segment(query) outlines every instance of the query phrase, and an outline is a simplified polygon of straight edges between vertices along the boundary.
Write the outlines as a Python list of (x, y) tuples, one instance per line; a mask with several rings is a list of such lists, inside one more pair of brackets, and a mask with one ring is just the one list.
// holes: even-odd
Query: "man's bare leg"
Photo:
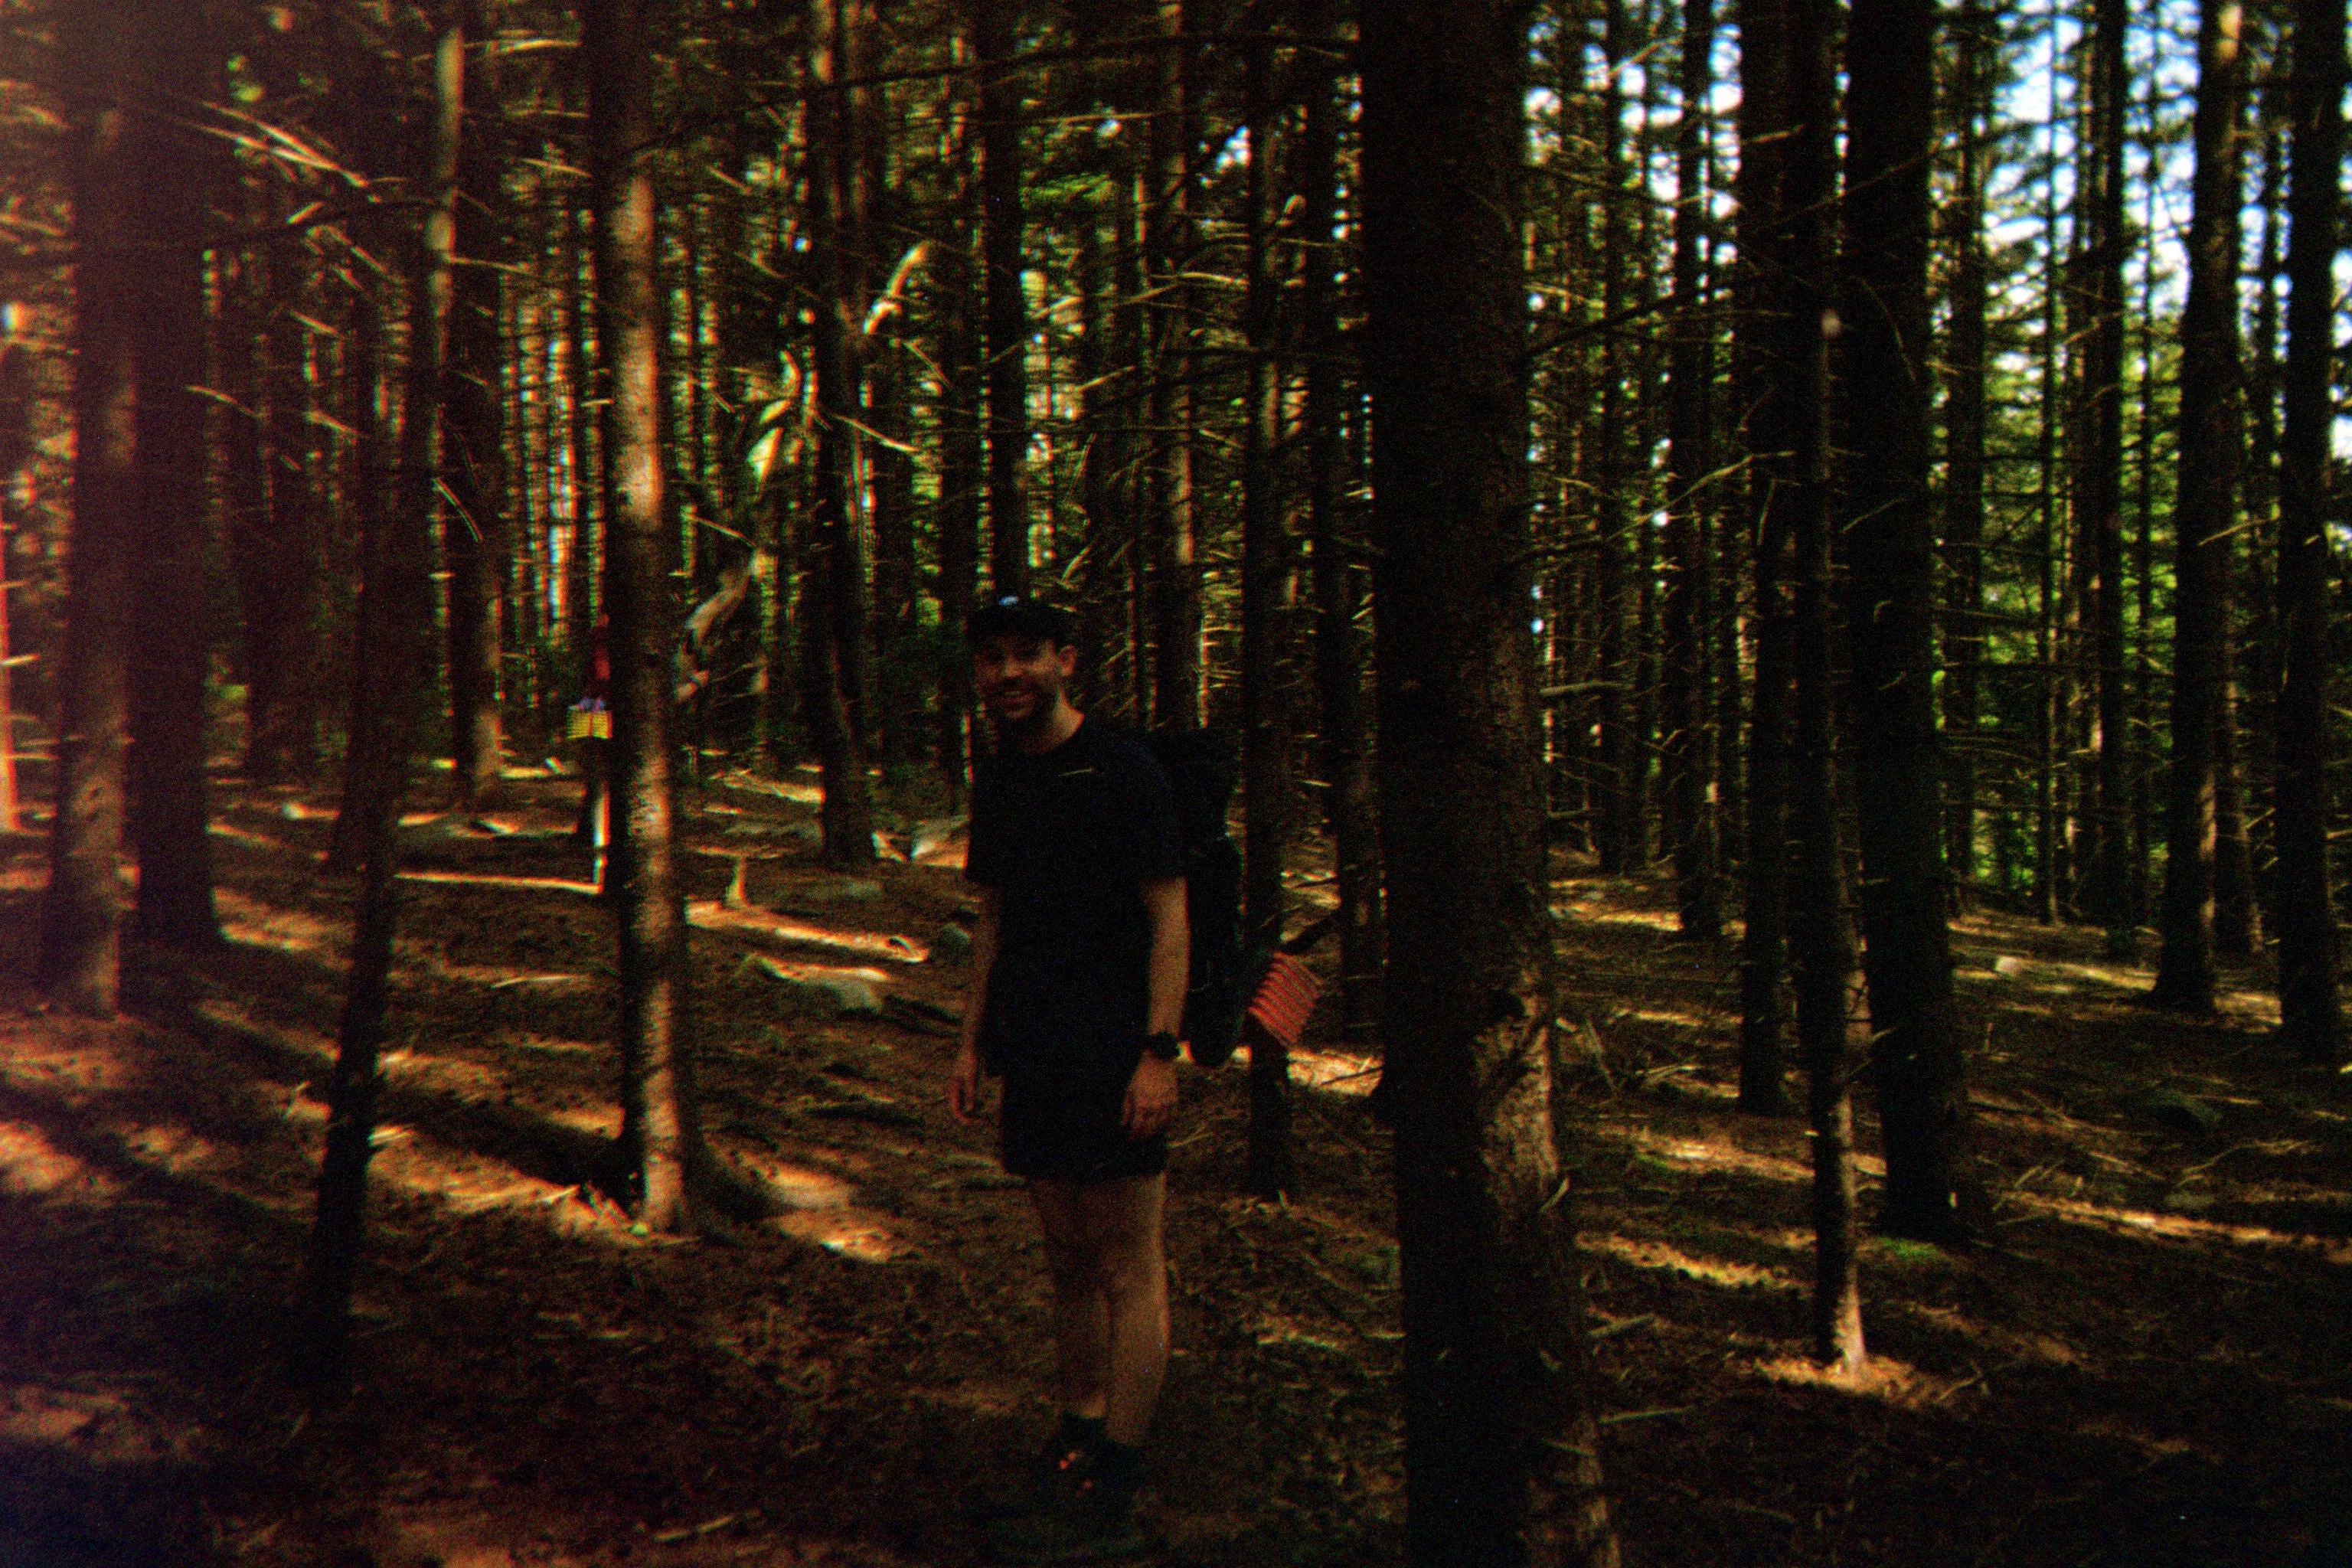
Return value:
[(1066, 1181), (1037, 1179), (1030, 1182), (1031, 1197), (1040, 1220), (1051, 1286), (1060, 1400), (1065, 1414), (1098, 1419), (1106, 1415), (1111, 1363), (1108, 1310), (1084, 1194), (1088, 1189)]
[(1139, 1447), (1148, 1434), (1164, 1378), (1170, 1339), (1163, 1227), (1165, 1176), (1157, 1173), (1079, 1188), (1101, 1296), (1107, 1310), (1108, 1345), (1107, 1436), (1113, 1444)]

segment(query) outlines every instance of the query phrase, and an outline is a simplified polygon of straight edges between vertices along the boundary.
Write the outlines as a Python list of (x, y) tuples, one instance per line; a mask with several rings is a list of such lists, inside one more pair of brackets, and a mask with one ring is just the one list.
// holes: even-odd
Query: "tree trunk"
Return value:
[(1748, 750), (1747, 837), (1742, 867), (1744, 925), (1740, 965), (1739, 1110), (1753, 1115), (1780, 1115), (1788, 1110), (1785, 1084), (1788, 748), (1792, 700), (1788, 561), (1790, 500), (1785, 488), (1793, 428), (1796, 376), (1786, 363), (1788, 207), (1783, 184), (1794, 110), (1789, 100), (1789, 0), (1739, 0), (1741, 94), (1738, 130), (1742, 151), (1738, 177), (1740, 323), (1736, 345), (1739, 383), (1748, 393), (1747, 448), (1753, 454), (1748, 486), (1757, 647)]
[(75, 458), (64, 635), (57, 688), (58, 718), (50, 881), (43, 904), (41, 976), (51, 996), (74, 1012), (112, 1017), (117, 1001), (132, 603), (139, 507), (136, 441), (142, 401), (136, 323), (142, 290), (142, 268), (131, 247), (140, 235), (142, 183), (153, 174), (142, 163), (142, 93), (150, 63), (140, 7), (117, 0), (76, 0), (59, 16), (58, 55), (66, 80), (73, 201)]
[(659, 351), (663, 319), (657, 282), (650, 80), (641, 0), (583, 0), (580, 23), (586, 42), (599, 343), (607, 374), (604, 588), (612, 669), (612, 897), (618, 923), (623, 1151), (642, 1221), (658, 1231), (682, 1232), (693, 1223), (691, 1185), (700, 1154), (688, 1040), (688, 937), (674, 840), (677, 812), (671, 669), (680, 626), (672, 578), (676, 535), (666, 529)]
[(1967, 0), (1957, 19), (1958, 56), (1952, 88), (1951, 114), (1958, 139), (1949, 216), (1950, 266), (1946, 424), (1947, 432), (1944, 550), (1948, 621), (1943, 639), (1942, 723), (1945, 734), (1946, 858), (1957, 900), (1968, 901), (1976, 879), (1979, 731), (1985, 651), (1983, 542), (1985, 517), (1988, 261), (1984, 231), (1984, 189), (1992, 162), (1986, 133), (1994, 111), (1994, 66), (2000, 41), (2000, 19)]
[(969, 776), (972, 709), (971, 660), (963, 645), (964, 628), (976, 601), (984, 453), (981, 419), (983, 374), (975, 258), (982, 196), (972, 161), (977, 129), (972, 105), (960, 98), (951, 144), (952, 175), (950, 232), (934, 275), (940, 296), (940, 497), (938, 521), (940, 613), (943, 631), (939, 764), (952, 803), (961, 801)]
[(2199, 28), (2200, 79), (2194, 126), (2196, 162), (2188, 253), (2190, 277), (2180, 331), (2179, 480), (2175, 510), (2174, 663), (2161, 956), (2151, 1000), (2177, 1010), (2205, 1015), (2216, 1006), (2213, 942), (2216, 837), (2215, 743), (2223, 717), (2221, 643), (2229, 610), (2227, 550), (2236, 520), (2236, 488), (2242, 447), (2237, 289), (2240, 263), (2241, 153), (2244, 76), (2240, 52), (2241, 10), (2228, 0), (2203, 0)]
[[(140, 857), (135, 929), (143, 938), (193, 949), (217, 942), (205, 783), (205, 685), (210, 651), (205, 468), (205, 404), (194, 389), (204, 383), (205, 302), (202, 245), (207, 188), (194, 172), (215, 166), (192, 134), (170, 121), (145, 128), (147, 227), (161, 247), (143, 266), (137, 320), (137, 618), (133, 676), (131, 828)], [(194, 68), (205, 47), (202, 12), (194, 7), (163, 7), (153, 13), (159, 57), (175, 69)]]
[(2287, 352), (2283, 390), (2284, 429), (2280, 444), (2277, 595), (2282, 672), (2278, 689), (2274, 826), (2281, 1038), (2305, 1062), (2332, 1065), (2345, 1054), (2337, 978), (2339, 937), (2329, 876), (2326, 684), (2333, 561), (2327, 529), (2330, 513), (2330, 432), (2334, 423), (2332, 274), (2340, 244), (2340, 177), (2344, 159), (2345, 0), (2296, 0), (2292, 50), (2293, 143), (2289, 181)]
[[(1594, 831), (1600, 869), (1612, 876), (1636, 869), (1647, 864), (1647, 826), (1640, 753), (1636, 737), (1640, 652), (1635, 637), (1628, 476), (1627, 334), (1614, 327), (1604, 330), (1601, 347), (1596, 505), (1596, 606), (1599, 616), (1599, 750)], [(1626, 305), (1629, 230), (1621, 65), (1631, 49), (1624, 0), (1606, 0), (1601, 36), (1601, 315), (1612, 321)]]
[(1030, 329), (1024, 280), (1026, 228), (1023, 197), (1022, 78), (1001, 66), (1015, 50), (1015, 0), (972, 0), (972, 46), (979, 69), (982, 271), (986, 309), (987, 429), (991, 592), (999, 595), (1028, 592), (1030, 555), (1027, 459), (1030, 438), (1027, 374)]
[[(1815, 1356), (1844, 1376), (1860, 1372), (1866, 1355), (1861, 1320), (1850, 1083), (1856, 1047), (1868, 1045), (1854, 992), (1855, 960), (1837, 790), (1835, 601), (1830, 444), (1831, 340), (1826, 325), (1837, 297), (1832, 274), (1836, 199), (1834, 15), (1830, 0), (1795, 0), (1790, 8), (1787, 55), (1791, 129), (1783, 191), (1789, 230), (1785, 257), (1788, 311), (1783, 320), (1782, 374), (1786, 375), (1790, 443), (1787, 472), (1791, 560), (1790, 652), (1795, 689), (1790, 763), (1791, 965), (1800, 1047), (1807, 1076), (1817, 1252), (1813, 1320)], [(1937, 829), (1931, 816), (1924, 826), (1931, 839)]]
[(316, 759), (316, 700), (312, 675), (320, 522), (314, 472), (315, 426), (310, 420), (312, 389), (306, 363), (309, 327), (297, 318), (303, 274), (281, 247), (272, 247), (248, 263), (260, 286), (247, 300), (254, 318), (256, 440), (260, 449), (256, 531), (245, 536), (248, 552), (240, 572), (247, 660), (247, 778), (265, 784), (309, 777)]
[(1934, 526), (1927, 489), (1928, 171), (1933, 110), (1932, 6), (1927, 0), (1861, 0), (1851, 21), (1845, 226), (1847, 293), (1840, 309), (1843, 444), (1851, 458), (1844, 488), (1857, 815), (1864, 879), (1862, 905), (1874, 1052), (1887, 1164), (1885, 1226), (1925, 1239), (1954, 1237), (1967, 1102), (1958, 1019), (1954, 1016), (1939, 795), (1941, 753), (1933, 704)]
[[(1360, 542), (1341, 503), (1344, 383), (1336, 307), (1338, 260), (1334, 233), (1337, 206), (1339, 104), (1335, 79), (1311, 78), (1298, 142), (1303, 266), (1298, 337), (1307, 358), (1302, 418), (1316, 602), (1315, 650), (1326, 824), (1332, 838), (1339, 921), (1339, 1026), (1341, 1038), (1360, 1045), (1375, 1037), (1380, 1016), (1381, 890), (1370, 751), (1363, 696), (1364, 639), (1357, 626), (1361, 605), (1360, 571), (1353, 558)], [(1299, 24), (1313, 37), (1328, 26), (1328, 0), (1316, 0)]]
[(841, 226), (845, 189), (844, 92), (838, 84), (842, 26), (837, 0), (811, 0), (806, 113), (807, 226), (818, 303), (812, 314), (811, 353), (815, 415), (814, 492), (803, 579), (804, 700), (822, 767), (824, 856), (833, 865), (857, 865), (873, 860), (873, 802), (863, 737), (856, 723), (858, 662), (849, 644), (863, 633), (863, 616), (852, 614), (856, 581), (856, 426), (862, 412), (851, 345), (860, 312), (852, 288), (854, 267)]
[(2124, 135), (2128, 93), (2126, 62), (2126, 0), (2095, 0), (2088, 71), (2089, 120), (2077, 210), (2086, 237), (2077, 257), (2084, 425), (2079, 436), (2075, 537), (2089, 572), (2081, 612), (2095, 668), (2095, 770), (2092, 776), (2090, 864), (2078, 869), (2078, 879), (2087, 873), (2088, 914), (2105, 930), (2110, 952), (2127, 953), (2134, 938), (2130, 892), (2128, 705), (2130, 695), (2124, 632), (2125, 592), (2122, 513), (2123, 380), (2126, 353), (2123, 272), (2126, 248)]
[(1396, 1192), (1404, 1276), (1407, 1561), (1413, 1564), (1614, 1566), (1620, 1556), (1602, 1494), (1579, 1268), (1557, 1138), (1567, 1110), (1553, 1100), (1548, 898), (1536, 731), (1527, 497), (1526, 287), (1522, 268), (1525, 12), (1490, 0), (1370, 0), (1360, 8), (1366, 370), (1373, 406), (1383, 809), (1392, 922), (1387, 1081), (1396, 1119)]
[(1675, 311), (1668, 411), (1670, 463), (1664, 625), (1664, 742), (1668, 849), (1675, 866), (1679, 931), (1685, 937), (1713, 942), (1720, 936), (1715, 819), (1709, 797), (1706, 612), (1713, 596), (1712, 563), (1704, 548), (1704, 514), (1713, 505), (1712, 383), (1715, 372), (1711, 314), (1705, 295), (1700, 249), (1705, 214), (1706, 103), (1712, 89), (1711, 51), (1714, 35), (1713, 0), (1685, 0), (1677, 133), (1677, 192), (1673, 240), (1674, 288), (1680, 302)]
[[(1269, 89), (1268, 46), (1251, 44), (1244, 70), (1249, 151), (1244, 193), (1245, 266), (1244, 336), (1248, 359), (1244, 403), (1242, 675), (1244, 718), (1242, 788), (1245, 825), (1244, 946), (1254, 949), (1279, 947), (1286, 915), (1283, 872), (1291, 805), (1290, 645), (1296, 584), (1294, 551), (1276, 471), (1281, 412), (1275, 336), (1277, 282), (1272, 270), (1276, 178), (1276, 111)], [(1252, 1032), (1247, 1176), (1250, 1191), (1269, 1199), (1289, 1193), (1295, 1184), (1286, 1048), (1265, 1031)]]
[[(1194, 395), (1191, 385), (1193, 294), (1184, 277), (1193, 263), (1199, 110), (1190, 45), (1160, 49), (1162, 78), (1158, 110), (1150, 120), (1150, 169), (1146, 242), (1159, 300), (1155, 310), (1153, 426), (1155, 430), (1154, 497), (1150, 511), (1156, 543), (1153, 574), (1155, 661), (1153, 718), (1161, 726), (1195, 729), (1202, 723), (1203, 687), (1202, 569), (1192, 452)], [(1165, 36), (1182, 37), (1192, 12), (1183, 0), (1160, 0), (1160, 21)]]
[(292, 1358), (299, 1378), (330, 1389), (348, 1382), (351, 1297), (361, 1257), (397, 905), (397, 827), (406, 784), (431, 614), (427, 543), (440, 481), (435, 460), (452, 300), (458, 146), (463, 110), (465, 34), (451, 16), (440, 27), (432, 63), (435, 95), (421, 164), (426, 209), (412, 268), (406, 399), (401, 437), (399, 497), (362, 585), (360, 611), (363, 633), (343, 816), (352, 822), (361, 883), (355, 905), (352, 957), (329, 1099), (330, 1112)]
[[(442, 559), (446, 573), (448, 676), (455, 798), (462, 810), (488, 805), (498, 792), (504, 755), (499, 686), (501, 657), (500, 609), (509, 552), (501, 375), (508, 346), (501, 330), (502, 269), (506, 258), (502, 142), (494, 55), (485, 54), (469, 84), (467, 124), (461, 142), (455, 298), (449, 330), (448, 384), (444, 401), (442, 462), (448, 496), (442, 515)], [(462, 25), (469, 37), (487, 39), (480, 0), (461, 0)]]

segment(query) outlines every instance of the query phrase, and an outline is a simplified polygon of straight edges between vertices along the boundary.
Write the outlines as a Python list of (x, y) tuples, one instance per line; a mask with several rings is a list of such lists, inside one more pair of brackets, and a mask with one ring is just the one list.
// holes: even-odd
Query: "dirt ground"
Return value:
[[(42, 1011), (29, 984), (46, 842), (0, 842), (0, 1568), (110, 1568), (150, 1563), (487, 1568), (528, 1564), (965, 1564), (980, 1560), (959, 1495), (1049, 1420), (1042, 1268), (1022, 1194), (940, 1102), (959, 990), (956, 847), (903, 822), (893, 847), (920, 858), (846, 879), (816, 864), (810, 784), (733, 777), (689, 793), (698, 1065), (712, 1142), (793, 1200), (790, 1215), (720, 1239), (681, 1243), (638, 1234), (593, 1178), (616, 1121), (612, 928), (566, 836), (576, 783), (521, 777), (486, 824), (413, 817), (387, 1089), (360, 1309), (361, 1392), (346, 1412), (313, 1419), (278, 1372), (310, 1212), (351, 889), (315, 874), (331, 801), (219, 786), (215, 842), (226, 943), (193, 960), (132, 948), (123, 1021), (94, 1026)], [(1801, 1128), (1732, 1113), (1733, 953), (1673, 943), (1662, 891), (1561, 866), (1580, 1058), (1577, 1170), (1613, 1500), (1631, 1564), (2352, 1564), (2352, 1077), (2292, 1066), (2268, 1043), (2264, 998), (2235, 992), (2221, 1021), (2189, 1023), (2137, 1006), (2147, 973), (2099, 962), (2094, 938), (1979, 916), (1958, 931), (1993, 1237), (1963, 1252), (1873, 1239), (1863, 1262), (1874, 1375), (1858, 1389), (1823, 1384), (1803, 1359), (1810, 1249)], [(1171, 1179), (1176, 1350), (1146, 1502), (1167, 1562), (1202, 1566), (1394, 1563), (1402, 1516), (1394, 1252), (1384, 1139), (1366, 1110), (1370, 1066), (1323, 1043), (1299, 1058), (1300, 1198), (1269, 1206), (1240, 1193), (1245, 1072), (1189, 1073)], [(1297, 878), (1303, 902), (1328, 897), (1313, 866)]]

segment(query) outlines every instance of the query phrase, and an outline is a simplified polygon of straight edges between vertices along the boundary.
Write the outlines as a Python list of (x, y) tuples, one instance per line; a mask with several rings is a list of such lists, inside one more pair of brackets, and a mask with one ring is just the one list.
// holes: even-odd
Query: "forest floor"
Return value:
[[(351, 889), (315, 874), (331, 801), (219, 785), (214, 844), (227, 942), (193, 960), (131, 949), (124, 1019), (100, 1026), (43, 1012), (28, 984), (47, 846), (29, 835), (0, 842), (0, 1567), (109, 1568), (151, 1563), (485, 1568), (530, 1564), (967, 1564), (980, 1560), (959, 1497), (1049, 1420), (1042, 1267), (1022, 1193), (993, 1166), (989, 1131), (951, 1122), (940, 1095), (962, 979), (946, 928), (967, 902), (951, 843), (848, 879), (816, 864), (812, 786), (736, 778), (689, 792), (697, 1052), (711, 1141), (793, 1201), (773, 1223), (694, 1243), (638, 1235), (594, 1179), (616, 1121), (612, 928), (566, 836), (576, 784), (519, 778), (487, 830), (421, 812), (414, 822), (352, 1405), (313, 1419), (278, 1372), (320, 1138)], [(2219, 1021), (2189, 1023), (2137, 1006), (2148, 973), (2100, 962), (2095, 937), (1983, 915), (1957, 931), (1982, 1157), (1997, 1220), (1986, 1243), (1958, 1251), (1873, 1238), (1862, 1263), (1874, 1372), (1862, 1387), (1825, 1385), (1803, 1357), (1811, 1248), (1802, 1128), (1735, 1115), (1733, 953), (1674, 943), (1662, 885), (1594, 878), (1563, 860), (1559, 889), (1579, 1033), (1577, 1198), (1594, 1311), (1608, 1478), (1630, 1564), (2342, 1564), (2352, 1519), (2352, 1077), (2293, 1066), (2270, 1043), (2265, 998), (2239, 990)], [(1300, 1196), (1271, 1206), (1241, 1193), (1246, 1072), (1190, 1073), (1171, 1184), (1176, 1349), (1146, 1503), (1167, 1563), (1214, 1565), (1392, 1563), (1402, 1541), (1396, 1265), (1384, 1140), (1366, 1109), (1371, 1066), (1323, 1044), (1299, 1056)], [(844, 980), (886, 999), (878, 1018), (835, 1012)]]

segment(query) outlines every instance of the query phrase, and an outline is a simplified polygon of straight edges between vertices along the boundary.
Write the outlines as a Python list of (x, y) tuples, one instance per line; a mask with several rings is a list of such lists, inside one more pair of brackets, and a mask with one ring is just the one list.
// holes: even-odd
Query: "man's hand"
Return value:
[(949, 1079), (947, 1099), (950, 1112), (959, 1122), (970, 1123), (980, 1110), (982, 1059), (977, 1045), (967, 1043), (959, 1049)]
[(1147, 1052), (1139, 1060), (1128, 1089), (1122, 1114), (1122, 1124), (1130, 1138), (1140, 1142), (1166, 1130), (1171, 1122), (1177, 1100), (1177, 1076), (1174, 1062), (1164, 1061)]

